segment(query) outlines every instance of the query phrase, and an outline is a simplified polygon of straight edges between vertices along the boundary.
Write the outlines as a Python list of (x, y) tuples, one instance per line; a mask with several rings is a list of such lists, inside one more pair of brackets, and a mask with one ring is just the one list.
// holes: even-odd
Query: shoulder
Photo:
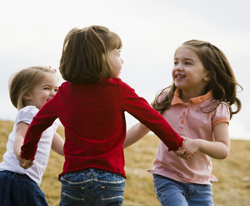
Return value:
[(228, 116), (228, 119), (230, 117), (230, 113), (229, 106), (228, 107), (227, 103), (223, 102), (219, 104), (216, 110), (216, 113), (221, 114), (227, 116)]
[(214, 111), (215, 114), (221, 114), (228, 115), (230, 114), (229, 107), (226, 102), (223, 102), (219, 103), (219, 101), (214, 99), (213, 98), (211, 102), (215, 105), (218, 105)]
[(118, 82), (121, 88), (122, 93), (124, 94), (128, 94), (129, 96), (132, 95), (132, 96), (134, 95), (138, 96), (137, 95), (134, 88), (133, 88), (129, 85), (120, 79), (117, 79)]
[(33, 118), (37, 113), (39, 110), (34, 106), (27, 106), (23, 108), (18, 112), (15, 122), (16, 124), (20, 122), (24, 122), (28, 124), (30, 124)]
[(58, 91), (57, 92), (52, 99), (54, 100), (52, 101), (61, 101), (61, 100), (65, 98), (63, 97), (68, 97), (66, 96), (70, 94), (67, 94), (70, 92), (68, 91), (73, 91), (75, 90), (70, 87), (74, 85), (73, 84), (69, 82), (65, 81), (67, 82), (63, 82), (58, 88)]
[(212, 118), (212, 122), (222, 122), (223, 119), (223, 122), (229, 122), (230, 116), (230, 111), (228, 106), (225, 102), (221, 102), (213, 112)]
[(116, 85), (122, 88), (123, 89), (130, 89), (135, 90), (121, 79), (119, 78), (108, 78), (110, 79), (105, 79), (101, 82), (104, 83), (105, 83), (105, 82), (109, 84)]
[(132, 87), (120, 79), (117, 79), (117, 80), (121, 86), (129, 89), (134, 89)]
[(68, 89), (66, 88), (70, 87), (70, 85), (74, 85), (72, 83), (65, 81), (67, 82), (64, 82), (59, 86), (58, 91), (65, 89)]

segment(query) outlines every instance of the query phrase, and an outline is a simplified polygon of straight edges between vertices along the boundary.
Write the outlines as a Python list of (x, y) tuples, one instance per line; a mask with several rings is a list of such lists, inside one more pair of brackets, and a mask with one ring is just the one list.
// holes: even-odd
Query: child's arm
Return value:
[(25, 169), (33, 165), (33, 161), (27, 160), (25, 160), (20, 157), (21, 155), (21, 146), (22, 146), (24, 141), (24, 137), (29, 126), (27, 123), (21, 122), (17, 124), (16, 133), (15, 142), (14, 140), (13, 148), (15, 155), (16, 153), (17, 158), (19, 161), (19, 165)]
[(182, 157), (185, 159), (187, 159), (191, 158), (190, 154), (194, 154), (197, 151), (204, 152), (202, 153), (206, 154), (211, 157), (217, 159), (224, 159), (228, 157), (230, 146), (230, 141), (228, 128), (228, 124), (224, 122), (225, 123), (220, 123), (214, 127), (213, 131), (214, 133), (214, 137), (215, 141), (213, 142), (201, 139), (192, 139), (185, 137), (184, 138), (183, 148), (187, 151)]
[[(21, 147), (23, 143), (25, 135), (29, 125), (28, 125), (25, 132), (24, 133), (24, 129), (22, 132), (23, 136), (17, 136), (16, 141), (15, 139), (16, 144), (14, 143), (14, 150), (18, 160), (19, 160), (19, 165), (25, 169), (27, 169), (33, 165), (33, 161), (24, 159), (25, 158), (21, 158)], [(59, 154), (64, 155), (63, 149), (64, 141), (60, 136), (58, 133), (55, 133), (53, 137), (52, 144), (52, 149)], [(19, 144), (19, 148), (18, 150), (18, 146)], [(15, 150), (16, 147), (17, 150)]]
[(139, 140), (144, 136), (150, 131), (146, 126), (140, 123), (138, 123), (136, 124), (130, 128), (127, 132), (125, 140), (123, 144), (123, 148), (125, 148), (133, 144)]
[(63, 148), (64, 144), (64, 141), (58, 133), (55, 133), (53, 137), (52, 143), (52, 147), (51, 147), (54, 151), (63, 156), (64, 156)]
[(16, 155), (19, 149), (20, 151), (22, 144), (23, 146), (24, 138), (24, 137), (29, 126), (27, 123), (21, 122), (17, 124), (16, 133), (16, 135), (15, 140), (13, 146), (14, 152)]

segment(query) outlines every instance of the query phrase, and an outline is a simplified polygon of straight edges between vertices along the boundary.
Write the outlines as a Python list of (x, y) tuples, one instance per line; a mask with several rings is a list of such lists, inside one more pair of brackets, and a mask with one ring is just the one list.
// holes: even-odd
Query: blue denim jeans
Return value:
[(37, 183), (32, 180), (31, 178), (26, 175), (13, 172), (9, 171), (0, 171), (0, 205), (3, 206), (48, 206), (48, 203), (46, 202), (45, 195), (41, 190), (37, 184)]
[(168, 178), (159, 175), (153, 174), (154, 179), (153, 180), (156, 194), (158, 199), (162, 206), (213, 206), (214, 204), (213, 202), (212, 189), (211, 185), (200, 184), (184, 183)]
[(121, 175), (103, 170), (91, 168), (89, 169), (68, 173), (64, 175), (60, 178), (61, 184), (62, 182), (61, 197), (60, 206), (70, 206), (74, 205), (75, 206), (118, 206), (122, 205), (124, 197), (125, 178)]

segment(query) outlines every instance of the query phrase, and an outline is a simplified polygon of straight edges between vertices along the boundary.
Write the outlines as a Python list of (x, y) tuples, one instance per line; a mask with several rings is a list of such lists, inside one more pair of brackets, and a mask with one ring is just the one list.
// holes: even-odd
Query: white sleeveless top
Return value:
[(50, 153), (53, 136), (56, 131), (58, 127), (58, 123), (56, 121), (46, 130), (42, 134), (42, 136), (38, 144), (37, 152), (36, 153), (34, 163), (30, 168), (24, 169), (20, 166), (16, 156), (13, 149), (13, 145), (16, 135), (16, 128), (18, 123), (22, 122), (30, 124), (33, 118), (39, 110), (34, 106), (26, 106), (19, 111), (17, 115), (13, 129), (9, 136), (7, 146), (7, 150), (3, 156), (3, 161), (0, 165), (0, 171), (6, 170), (18, 173), (27, 175), (39, 185), (40, 185), (41, 181), (47, 165)]

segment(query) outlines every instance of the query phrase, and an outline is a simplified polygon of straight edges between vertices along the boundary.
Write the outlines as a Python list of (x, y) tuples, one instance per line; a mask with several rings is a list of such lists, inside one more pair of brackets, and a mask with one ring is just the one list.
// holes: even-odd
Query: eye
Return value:
[(50, 90), (50, 88), (49, 87), (45, 87), (44, 90)]
[(54, 89), (55, 92), (59, 91), (57, 90), (59, 89)]
[(176, 61), (174, 61), (174, 65), (178, 65), (178, 62)]
[(191, 65), (191, 63), (189, 62), (185, 62), (185, 65)]

